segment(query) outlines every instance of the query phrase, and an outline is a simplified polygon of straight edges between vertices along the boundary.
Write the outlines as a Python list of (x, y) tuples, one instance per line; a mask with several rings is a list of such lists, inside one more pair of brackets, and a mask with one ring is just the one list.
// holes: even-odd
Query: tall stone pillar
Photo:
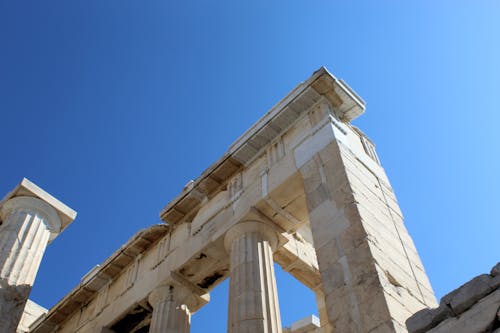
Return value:
[(364, 149), (362, 144), (370, 144), (363, 134), (340, 122), (330, 113), (328, 105), (323, 105), (324, 119), (310, 135), (295, 151), (295, 161), (303, 180), (309, 219), (322, 282), (321, 293), (317, 293), (322, 324), (331, 325), (333, 331), (346, 332), (405, 332), (405, 320), (412, 314), (425, 307), (435, 305), (435, 298), (415, 247), (404, 225), (402, 215), (389, 182), (372, 149)]
[(171, 285), (166, 285), (158, 287), (152, 291), (149, 297), (149, 302), (153, 308), (153, 314), (149, 333), (189, 333), (190, 329), (190, 319), (191, 315), (190, 310), (187, 304), (191, 293), (186, 289), (179, 286)]
[(250, 333), (254, 332), (281, 333), (282, 330), (273, 262), (273, 253), (278, 244), (278, 237), (275, 231), (264, 223), (251, 221), (239, 223), (231, 228), (225, 236), (225, 245), (230, 255), (230, 279), (229, 304), (228, 333)]
[(47, 245), (66, 226), (74, 219), (76, 213), (27, 180), (25, 179), (16, 189), (0, 202), (0, 333), (8, 333), (15, 332), (21, 317)]

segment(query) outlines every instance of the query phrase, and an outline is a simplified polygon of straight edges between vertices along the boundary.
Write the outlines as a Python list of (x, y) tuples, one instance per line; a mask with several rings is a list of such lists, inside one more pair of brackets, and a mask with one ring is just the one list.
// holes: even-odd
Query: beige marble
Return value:
[(66, 225), (70, 223), (69, 218), (74, 218), (76, 214), (57, 200), (29, 181), (25, 179), (0, 202), (0, 332), (14, 332), (20, 321), (26, 303), (47, 245), (52, 240), (63, 230), (62, 216), (64, 216)]
[(316, 316), (312, 315), (295, 322), (288, 328), (284, 328), (283, 333), (314, 333), (331, 332), (331, 330), (327, 331), (323, 330), (320, 326), (320, 320)]
[(225, 243), (230, 255), (230, 278), (229, 297), (228, 332), (233, 333), (246, 333), (255, 332), (278, 333), (282, 331), (276, 283), (273, 262), (273, 252), (278, 244), (278, 238), (275, 231), (263, 222), (246, 221), (235, 225), (226, 233)]
[(186, 301), (189, 292), (180, 287), (172, 285), (159, 286), (150, 294), (149, 299), (150, 304), (154, 307), (149, 333), (189, 333), (190, 329), (190, 320), (191, 314)]
[[(32, 329), (34, 333), (52, 332), (56, 326), (59, 333), (135, 331), (149, 327), (152, 332), (167, 330), (178, 332), (189, 330), (189, 322), (196, 319), (196, 312), (208, 302), (209, 292), (226, 279), (230, 279), (228, 332), (282, 332), (273, 264), (277, 264), (316, 294), (320, 326), (306, 324), (303, 328), (323, 332), (405, 332), (405, 319), (422, 308), (435, 304), (434, 295), (415, 247), (407, 231), (394, 193), (370, 139), (350, 122), (364, 112), (364, 102), (354, 91), (323, 67), (295, 88), (232, 144), (227, 151), (198, 177), (188, 182), (178, 195), (161, 210), (160, 217), (165, 223), (141, 230), (100, 265), (90, 269), (79, 284)], [(177, 294), (178, 289), (200, 300), (191, 304)], [(64, 227), (66, 215), (58, 212)]]
[(17, 333), (25, 333), (29, 332), (29, 328), (36, 320), (42, 316), (47, 313), (47, 309), (32, 301), (29, 298), (25, 307), (19, 324), (17, 328)]
[[(367, 332), (383, 328), (388, 331), (399, 331), (408, 317), (413, 313), (424, 307), (435, 303), (431, 287), (422, 271), (422, 265), (405, 228), (395, 202), (387, 200), (393, 193), (379, 164), (361, 163), (362, 159), (355, 154), (356, 148), (350, 142), (349, 131), (341, 132), (331, 125), (331, 119), (327, 118), (327, 122), (321, 129), (312, 133), (295, 151), (296, 163), (303, 178), (310, 223), (322, 282), (321, 289), (324, 295), (324, 307), (319, 314), (326, 312), (329, 323), (334, 329), (346, 332)], [(377, 163), (371, 155), (367, 157)]]

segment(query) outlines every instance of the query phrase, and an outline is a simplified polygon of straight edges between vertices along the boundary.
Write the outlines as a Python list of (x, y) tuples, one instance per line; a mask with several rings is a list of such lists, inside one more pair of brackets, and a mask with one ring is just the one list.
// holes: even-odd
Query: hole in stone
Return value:
[(207, 258), (207, 255), (202, 252), (198, 257), (195, 258), (198, 260), (199, 260), (203, 258)]
[(394, 286), (398, 287), (402, 287), (402, 285), (391, 275), (389, 271), (387, 271), (386, 269), (385, 274), (389, 282), (390, 283)]

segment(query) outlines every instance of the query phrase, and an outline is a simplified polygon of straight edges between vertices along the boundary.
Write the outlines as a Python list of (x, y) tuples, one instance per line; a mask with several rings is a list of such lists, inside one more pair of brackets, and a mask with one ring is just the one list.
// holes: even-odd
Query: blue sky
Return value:
[[(74, 287), (89, 269), (101, 262), (140, 229), (159, 222), (158, 213), (186, 184), (222, 155), (229, 145), (299, 82), (306, 79), (322, 65), (351, 85), (367, 103), (367, 112), (354, 123), (375, 141), (380, 157), (398, 197), (408, 227), (438, 297), (488, 269), (500, 259), (498, 204), (500, 181), (500, 140), (498, 102), (500, 83), (500, 3), (496, 1), (299, 1), (276, 2), (186, 1), (0, 1), (0, 141), (2, 145), (0, 192), (5, 194), (25, 176), (79, 212), (78, 218), (47, 250), (30, 298), (49, 308)], [(286, 325), (316, 310), (313, 295), (284, 273), (278, 272), (282, 319)], [(192, 332), (224, 332), (227, 304), (227, 283), (214, 290), (211, 303), (193, 317)]]

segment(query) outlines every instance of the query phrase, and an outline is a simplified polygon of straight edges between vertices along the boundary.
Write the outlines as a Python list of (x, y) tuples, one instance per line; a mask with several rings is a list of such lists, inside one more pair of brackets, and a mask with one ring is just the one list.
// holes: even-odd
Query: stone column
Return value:
[(281, 333), (282, 330), (273, 262), (273, 253), (278, 244), (278, 237), (275, 231), (265, 223), (252, 221), (239, 223), (231, 228), (225, 235), (225, 245), (230, 255), (230, 279), (229, 304), (228, 333), (251, 333), (255, 332), (276, 333)]
[(0, 208), (0, 219), (2, 223), (0, 227), (0, 332), (15, 332), (40, 264), (44, 252), (52, 233), (59, 233), (61, 228), (61, 221), (55, 209), (42, 200), (33, 197), (21, 196), (7, 200)]
[(173, 285), (165, 285), (156, 288), (151, 293), (149, 297), (149, 302), (153, 308), (153, 312), (150, 329), (149, 333), (189, 333), (190, 329), (190, 321), (191, 313), (189, 307), (190, 300), (192, 293), (181, 286)]

